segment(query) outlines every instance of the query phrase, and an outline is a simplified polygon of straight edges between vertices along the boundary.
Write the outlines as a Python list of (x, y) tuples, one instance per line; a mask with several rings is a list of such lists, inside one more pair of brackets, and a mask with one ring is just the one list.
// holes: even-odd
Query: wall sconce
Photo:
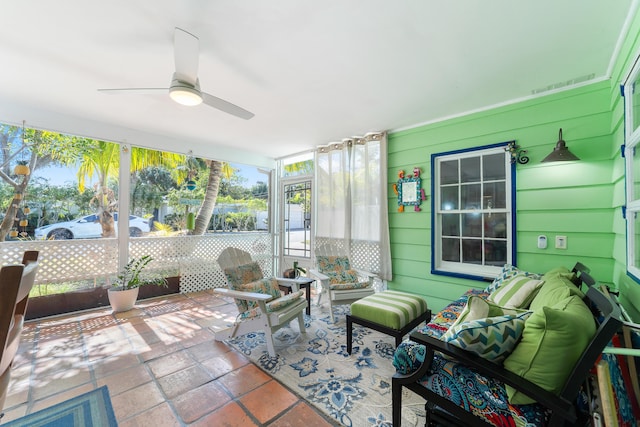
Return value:
[(514, 141), (510, 141), (505, 148), (505, 151), (509, 152), (511, 156), (511, 163), (514, 164), (514, 163), (525, 164), (529, 162), (529, 157), (525, 156), (527, 150), (522, 149)]
[(560, 128), (559, 133), (559, 139), (555, 147), (551, 153), (542, 160), (542, 162), (570, 161), (580, 160), (578, 157), (571, 153), (567, 147), (565, 142), (562, 137), (562, 128)]

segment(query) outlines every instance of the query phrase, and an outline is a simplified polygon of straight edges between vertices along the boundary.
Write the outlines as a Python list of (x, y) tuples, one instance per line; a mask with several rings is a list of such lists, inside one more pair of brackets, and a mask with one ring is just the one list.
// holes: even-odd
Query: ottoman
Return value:
[(420, 296), (397, 291), (387, 290), (360, 299), (351, 305), (351, 314), (346, 316), (347, 324), (347, 351), (351, 355), (352, 347), (352, 324), (356, 323), (394, 337), (396, 347), (401, 343), (403, 336), (420, 324), (431, 317), (431, 312), (427, 307), (426, 301)]

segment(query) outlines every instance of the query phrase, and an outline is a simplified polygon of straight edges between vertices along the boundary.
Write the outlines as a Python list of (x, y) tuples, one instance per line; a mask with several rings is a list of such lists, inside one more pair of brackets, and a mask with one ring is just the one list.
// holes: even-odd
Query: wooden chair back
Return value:
[(4, 406), (10, 378), (10, 368), (18, 348), (30, 291), (34, 283), (38, 265), (37, 261), (38, 257), (38, 251), (26, 251), (21, 264), (3, 266), (0, 270), (0, 412)]

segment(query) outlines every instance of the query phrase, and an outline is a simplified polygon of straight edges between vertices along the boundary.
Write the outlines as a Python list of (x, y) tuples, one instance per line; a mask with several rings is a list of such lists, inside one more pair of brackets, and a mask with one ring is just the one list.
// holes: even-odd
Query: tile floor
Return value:
[(330, 419), (325, 417), (298, 395), (267, 375), (241, 354), (225, 344), (214, 341), (214, 330), (232, 320), (237, 312), (235, 304), (209, 291), (139, 301), (135, 309), (125, 313), (114, 314), (107, 308), (27, 322), (23, 332), (20, 350), (15, 360), (3, 421), (15, 419), (104, 385), (108, 386), (116, 418), (121, 427), (144, 426), (162, 427), (167, 426), (332, 426)]

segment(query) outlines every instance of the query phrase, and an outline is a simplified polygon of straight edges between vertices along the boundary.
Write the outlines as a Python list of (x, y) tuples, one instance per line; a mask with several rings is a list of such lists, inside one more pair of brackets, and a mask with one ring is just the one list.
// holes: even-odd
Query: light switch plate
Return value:
[(567, 249), (567, 237), (565, 236), (555, 236), (555, 248), (560, 249)]
[(540, 235), (538, 236), (537, 247), (540, 249), (546, 249), (547, 247), (547, 237), (544, 235)]

